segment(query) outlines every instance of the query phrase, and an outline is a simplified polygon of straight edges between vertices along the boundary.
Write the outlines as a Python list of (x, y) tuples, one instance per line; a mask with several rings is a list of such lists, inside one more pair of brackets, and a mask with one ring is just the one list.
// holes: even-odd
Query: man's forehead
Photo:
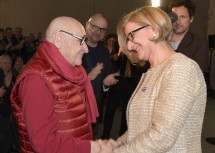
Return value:
[(89, 22), (93, 22), (91, 23), (94, 24), (102, 28), (107, 28), (108, 24), (106, 20), (107, 19), (105, 19), (101, 17), (96, 17), (98, 18), (94, 18)]

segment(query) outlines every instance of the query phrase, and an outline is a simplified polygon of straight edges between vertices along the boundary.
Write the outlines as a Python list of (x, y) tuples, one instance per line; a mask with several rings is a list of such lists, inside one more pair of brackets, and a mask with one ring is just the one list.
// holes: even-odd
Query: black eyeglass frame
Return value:
[(62, 32), (67, 34), (73, 37), (78, 39), (79, 41), (80, 39), (80, 45), (83, 45), (84, 44), (87, 37), (86, 36), (85, 34), (83, 37), (79, 37), (79, 36), (73, 34), (63, 30), (58, 31), (61, 32)]
[(93, 30), (98, 31), (98, 29), (101, 33), (105, 34), (107, 31), (107, 29), (106, 28), (102, 28), (98, 26), (93, 24), (90, 22), (88, 22), (91, 26)]
[(128, 33), (127, 37), (126, 38), (126, 43), (127, 45), (128, 41), (133, 41), (134, 37), (135, 34), (140, 30), (149, 26), (150, 25), (145, 25), (132, 31)]

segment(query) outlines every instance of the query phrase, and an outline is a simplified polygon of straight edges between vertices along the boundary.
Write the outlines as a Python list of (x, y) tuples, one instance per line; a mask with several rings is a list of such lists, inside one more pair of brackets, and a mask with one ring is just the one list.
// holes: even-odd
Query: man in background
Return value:
[(104, 44), (103, 41), (106, 35), (108, 24), (107, 19), (101, 14), (93, 14), (86, 23), (86, 29), (87, 39), (86, 43), (89, 49), (89, 53), (84, 55), (83, 60), (83, 66), (85, 69), (91, 81), (94, 92), (99, 110), (100, 114), (100, 118), (99, 120), (101, 121), (103, 112), (102, 103), (101, 105), (102, 101), (103, 94), (109, 86), (113, 85), (117, 83), (117, 80), (113, 77), (117, 74), (111, 74), (112, 70), (111, 64), (109, 56), (109, 52), (107, 48)]
[(192, 1), (188, 0), (184, 1), (185, 0), (177, 0), (172, 4), (171, 8), (174, 13), (178, 15), (178, 19), (177, 21), (173, 23), (173, 30), (172, 34), (169, 39), (169, 43), (170, 42), (172, 47), (178, 52), (180, 52), (192, 59), (198, 63), (204, 74), (208, 71), (208, 57), (209, 53), (208, 48), (208, 44), (206, 40), (200, 36), (191, 32), (190, 31), (190, 26), (194, 19), (195, 11), (195, 5)]
[[(198, 63), (201, 69), (206, 76), (208, 69), (209, 64), (208, 66), (209, 49), (207, 41), (201, 37), (189, 31), (190, 27), (190, 25), (193, 21), (194, 20), (195, 8), (195, 4), (191, 1), (190, 0), (184, 1), (178, 0), (180, 1), (175, 1), (172, 5), (172, 11), (177, 14), (178, 18), (178, 20), (177, 21), (173, 23), (173, 32), (169, 40), (173, 48), (179, 52), (183, 53), (184, 54), (192, 59)], [(207, 138), (206, 141), (210, 143), (215, 145), (215, 137), (210, 137), (212, 138)], [(209, 87), (210, 85), (209, 80), (207, 83)]]

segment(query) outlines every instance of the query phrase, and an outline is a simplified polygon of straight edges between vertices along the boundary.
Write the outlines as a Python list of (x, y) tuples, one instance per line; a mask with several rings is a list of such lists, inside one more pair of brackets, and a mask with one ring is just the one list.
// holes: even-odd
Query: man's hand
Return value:
[(113, 150), (121, 145), (123, 143), (113, 140), (114, 139), (109, 139), (107, 143), (108, 144), (112, 146)]
[(5, 91), (5, 86), (1, 86), (0, 89), (0, 97), (3, 97), (5, 95), (6, 89)]
[(4, 79), (4, 84), (7, 86), (5, 87), (9, 87), (11, 83), (12, 79), (12, 71), (10, 71), (9, 73), (8, 71), (8, 75), (7, 73)]
[(102, 72), (103, 68), (103, 63), (97, 63), (97, 64), (91, 71), (88, 75), (88, 77), (91, 79), (89, 80), (93, 80)]
[(98, 142), (94, 141), (90, 141), (91, 147), (91, 152), (89, 153), (99, 153), (100, 151), (101, 150), (100, 145)]
[(117, 73), (113, 73), (115, 74), (110, 74), (103, 80), (103, 84), (106, 86), (108, 86), (115, 85), (118, 81), (119, 80), (115, 79), (115, 75), (116, 76), (119, 74)]
[(113, 153), (113, 148), (110, 142), (109, 144), (107, 140), (100, 140), (102, 139), (96, 141), (99, 143), (100, 147), (100, 153)]

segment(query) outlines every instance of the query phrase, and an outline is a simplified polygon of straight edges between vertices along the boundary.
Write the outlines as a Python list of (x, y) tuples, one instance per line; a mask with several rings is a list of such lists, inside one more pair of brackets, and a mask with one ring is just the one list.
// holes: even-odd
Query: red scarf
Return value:
[(83, 86), (85, 91), (86, 97), (86, 101), (88, 116), (88, 120), (93, 123), (97, 122), (96, 121), (96, 119), (99, 115), (95, 97), (92, 87), (91, 83), (86, 73), (86, 72), (82, 66), (73, 66), (68, 62), (65, 59), (59, 51), (54, 45), (47, 41), (43, 41), (41, 44), (48, 56), (52, 59), (55, 64), (54, 70), (65, 78), (71, 81), (72, 83), (77, 84), (80, 86)]

